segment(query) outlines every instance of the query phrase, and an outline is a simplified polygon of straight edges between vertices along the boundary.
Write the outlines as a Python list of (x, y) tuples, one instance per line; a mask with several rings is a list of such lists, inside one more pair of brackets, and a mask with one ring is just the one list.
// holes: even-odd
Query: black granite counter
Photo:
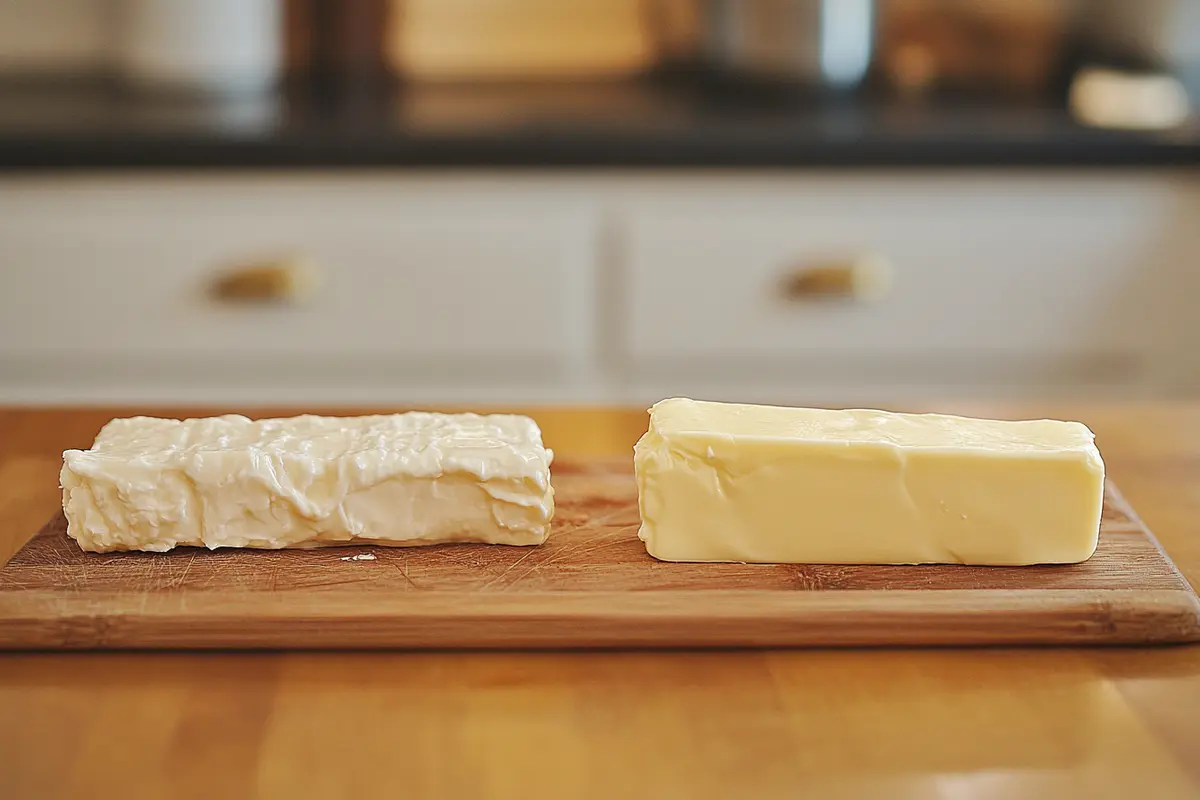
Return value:
[(136, 97), (100, 85), (0, 86), (0, 171), (156, 168), (501, 167), (749, 167), (1200, 166), (1200, 123), (1165, 132), (1121, 132), (1091, 129), (1075, 123), (1061, 104), (1027, 101), (901, 101), (878, 98), (801, 98), (690, 90), (649, 82), (566, 86), (402, 88), (381, 94), (329, 99), (298, 91), (236, 103)]

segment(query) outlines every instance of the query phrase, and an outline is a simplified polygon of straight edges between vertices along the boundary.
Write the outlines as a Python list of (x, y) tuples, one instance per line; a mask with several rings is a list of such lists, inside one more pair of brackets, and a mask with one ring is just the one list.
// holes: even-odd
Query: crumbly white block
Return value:
[(550, 474), (552, 453), (543, 446), (538, 425), (524, 416), (416, 413), (343, 418), (310, 416), (254, 421), (238, 415), (182, 420), (141, 417), (113, 420), (102, 429), (90, 450), (66, 450), (60, 479), (69, 534), (84, 550), (99, 552), (126, 550), (167, 551), (177, 546), (279, 548), (359, 544), (401, 546), (456, 542), (535, 545), (546, 540), (554, 508)]

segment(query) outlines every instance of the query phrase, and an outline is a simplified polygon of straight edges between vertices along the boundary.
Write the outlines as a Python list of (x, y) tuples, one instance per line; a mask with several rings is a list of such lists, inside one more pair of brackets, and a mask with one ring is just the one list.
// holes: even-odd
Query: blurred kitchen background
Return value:
[(884, 404), (955, 397), (1173, 398), (1200, 394), (1200, 0), (47, 0), (0, 0), (0, 402), (465, 404), (646, 403), (671, 394), (784, 403)]

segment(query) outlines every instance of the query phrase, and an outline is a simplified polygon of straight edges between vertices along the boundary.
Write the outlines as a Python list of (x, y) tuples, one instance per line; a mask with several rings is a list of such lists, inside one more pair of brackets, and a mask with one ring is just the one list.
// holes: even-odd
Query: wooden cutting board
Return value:
[(1108, 490), (1098, 551), (1082, 565), (1037, 567), (717, 565), (661, 563), (649, 557), (637, 538), (636, 489), (627, 464), (593, 462), (555, 465), (558, 511), (549, 542), (534, 548), (458, 545), (396, 549), (369, 547), (299, 551), (179, 550), (164, 554), (87, 554), (66, 537), (62, 516), (55, 518), (0, 571), (0, 649), (173, 648), (477, 648), (1054, 644), (1144, 644), (1200, 641), (1200, 600), (1115, 489)]

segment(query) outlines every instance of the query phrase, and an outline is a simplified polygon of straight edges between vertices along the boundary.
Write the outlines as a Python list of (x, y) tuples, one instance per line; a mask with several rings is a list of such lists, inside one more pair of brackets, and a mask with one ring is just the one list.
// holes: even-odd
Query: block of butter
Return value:
[(60, 479), (69, 535), (86, 551), (144, 550), (165, 552), (176, 546), (278, 548), (365, 544), (401, 546), (453, 542), (535, 545), (546, 540), (554, 508), (550, 474), (552, 453), (543, 446), (539, 428), (527, 416), (414, 413), (344, 418), (311, 416), (255, 421), (237, 415), (183, 420), (142, 417), (112, 420), (100, 432), (91, 450), (66, 450)]
[(1080, 423), (1047, 420), (1012, 422), (862, 410), (823, 410), (714, 403), (675, 398), (652, 407), (649, 430), (634, 447), (642, 524), (639, 534), (651, 556), (668, 561), (863, 564), (919, 564), (1018, 565), (1079, 562), (1090, 558), (1097, 544), (1104, 489), (1104, 466), (1090, 430)]

